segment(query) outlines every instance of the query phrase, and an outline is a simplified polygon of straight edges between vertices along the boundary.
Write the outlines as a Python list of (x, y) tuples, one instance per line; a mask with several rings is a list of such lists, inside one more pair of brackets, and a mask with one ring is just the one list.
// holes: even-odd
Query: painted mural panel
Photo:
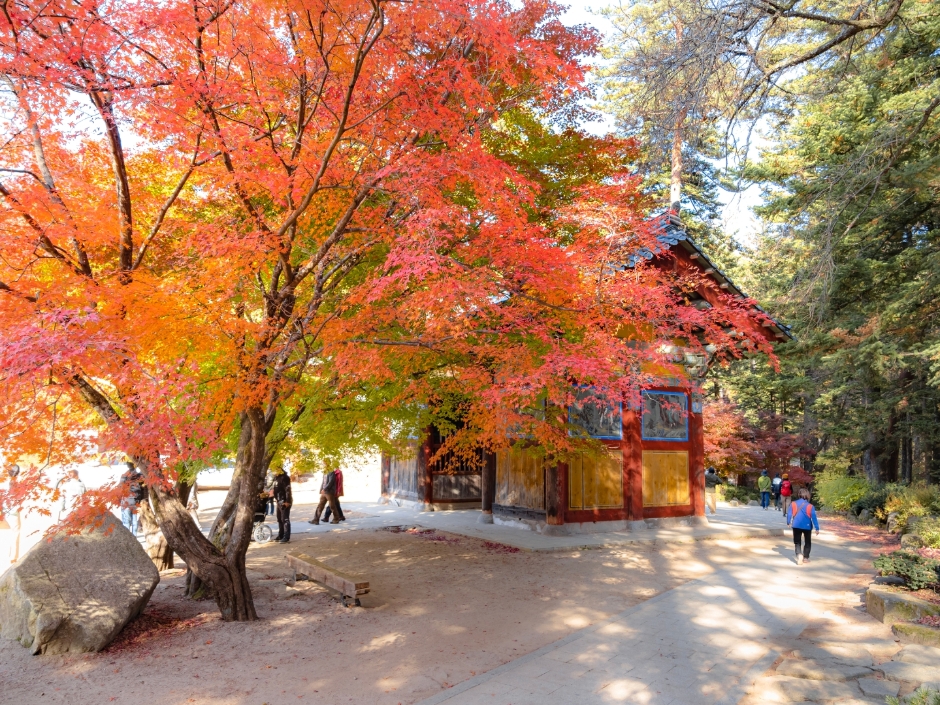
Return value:
[(537, 510), (545, 510), (544, 464), (542, 458), (517, 447), (506, 451), (498, 451), (496, 461), (496, 504), (508, 507), (516, 507)]
[(688, 451), (642, 451), (643, 507), (653, 507), (685, 505), (690, 504), (689, 463)]
[(575, 428), (571, 433), (602, 439), (621, 439), (623, 431), (622, 422), (622, 403), (612, 405), (602, 398), (597, 397), (597, 392), (589, 388), (581, 388), (575, 391), (576, 401), (569, 408), (569, 422)]
[(581, 454), (569, 462), (569, 476), (568, 480), (569, 509), (576, 510), (602, 508), (623, 508), (623, 455), (620, 449), (607, 449), (606, 453), (599, 456), (591, 454)]
[(643, 440), (688, 441), (688, 399), (685, 393), (653, 391), (643, 391), (642, 436)]

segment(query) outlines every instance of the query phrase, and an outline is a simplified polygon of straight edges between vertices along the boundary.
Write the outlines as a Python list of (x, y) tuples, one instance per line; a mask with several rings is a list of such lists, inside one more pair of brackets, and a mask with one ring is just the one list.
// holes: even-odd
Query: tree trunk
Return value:
[(174, 490), (168, 490), (157, 482), (151, 486), (151, 499), (159, 525), (167, 539), (186, 563), (200, 584), (198, 589), (211, 595), (216, 602), (224, 621), (254, 621), (257, 617), (246, 573), (246, 555), (251, 536), (255, 508), (266, 461), (266, 427), (264, 413), (259, 408), (249, 408), (242, 413), (242, 425), (232, 485), (226, 503), (234, 494), (234, 514), (227, 540), (219, 547), (205, 537), (195, 524)]
[[(684, 125), (688, 112), (688, 108), (683, 106), (675, 120), (671, 158), (670, 199), (670, 209), (679, 214), (681, 205), (683, 162), (682, 152), (684, 132)], [(674, 25), (677, 43), (682, 43), (684, 27), (678, 20)]]
[(144, 549), (159, 571), (174, 569), (174, 551), (167, 541), (158, 523), (148, 500), (138, 505), (138, 514), (140, 526), (144, 536)]
[(866, 477), (871, 484), (879, 484), (881, 481), (881, 464), (877, 446), (874, 438), (874, 434), (869, 433), (868, 446), (864, 451), (862, 459), (862, 463)]
[(670, 208), (677, 213), (680, 213), (681, 204), (683, 161), (682, 151), (683, 141), (683, 125), (687, 111), (683, 110), (678, 117), (674, 132), (671, 159), (670, 198)]

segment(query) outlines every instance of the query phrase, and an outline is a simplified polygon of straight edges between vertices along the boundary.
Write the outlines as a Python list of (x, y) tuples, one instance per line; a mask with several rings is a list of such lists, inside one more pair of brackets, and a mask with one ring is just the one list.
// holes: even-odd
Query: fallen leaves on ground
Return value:
[[(202, 613), (190, 618), (181, 618), (168, 615), (156, 609), (150, 609), (129, 623), (121, 632), (114, 641), (100, 653), (104, 655), (114, 655), (139, 649), (157, 639), (189, 630), (220, 619), (218, 614)], [(206, 642), (211, 645), (211, 640)]]

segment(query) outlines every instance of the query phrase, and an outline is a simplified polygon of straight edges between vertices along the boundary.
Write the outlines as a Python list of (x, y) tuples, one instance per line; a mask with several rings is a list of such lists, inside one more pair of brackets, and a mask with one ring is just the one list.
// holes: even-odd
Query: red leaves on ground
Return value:
[[(143, 651), (152, 646), (160, 646), (160, 640), (177, 633), (181, 633), (218, 620), (218, 615), (205, 613), (189, 618), (181, 618), (167, 615), (157, 609), (151, 608), (129, 623), (115, 639), (100, 653), (106, 656), (121, 653)], [(210, 639), (207, 643), (212, 644)]]

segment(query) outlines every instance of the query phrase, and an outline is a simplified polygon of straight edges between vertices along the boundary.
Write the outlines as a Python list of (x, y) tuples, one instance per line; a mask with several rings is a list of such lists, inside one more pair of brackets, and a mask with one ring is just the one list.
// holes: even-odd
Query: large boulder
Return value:
[(39, 542), (16, 564), (0, 576), (0, 636), (16, 640), (35, 654), (56, 654), (100, 651), (112, 641), (126, 624), (143, 611), (159, 581), (159, 572), (136, 538), (109, 513), (101, 527), (70, 536), (58, 534)]

